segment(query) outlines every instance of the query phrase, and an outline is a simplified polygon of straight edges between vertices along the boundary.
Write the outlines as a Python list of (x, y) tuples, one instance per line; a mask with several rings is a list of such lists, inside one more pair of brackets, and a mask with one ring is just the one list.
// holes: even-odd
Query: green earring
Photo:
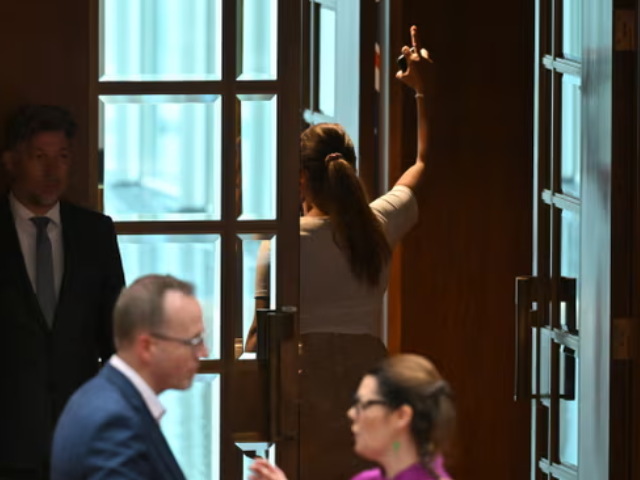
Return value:
[(399, 441), (395, 441), (393, 444), (393, 450), (396, 452), (398, 452), (400, 448), (400, 443)]

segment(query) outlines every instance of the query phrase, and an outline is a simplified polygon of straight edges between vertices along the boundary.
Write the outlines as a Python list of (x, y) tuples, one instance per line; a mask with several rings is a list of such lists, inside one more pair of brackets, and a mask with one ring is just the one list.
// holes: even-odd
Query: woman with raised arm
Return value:
[[(407, 68), (397, 72), (397, 78), (415, 91), (418, 116), (416, 161), (401, 177), (389, 192), (370, 203), (356, 172), (356, 156), (353, 143), (342, 125), (326, 123), (312, 126), (302, 133), (300, 143), (301, 166), (300, 185), (304, 214), (300, 221), (300, 330), (303, 350), (300, 382), (301, 408), (300, 414), (301, 478), (305, 480), (346, 478), (366, 465), (350, 454), (351, 440), (344, 412), (350, 401), (349, 396), (368, 367), (387, 355), (381, 338), (383, 297), (388, 285), (389, 267), (392, 250), (418, 220), (418, 208), (415, 193), (423, 179), (428, 149), (428, 129), (424, 93), (432, 63), (426, 50), (421, 47), (416, 26), (411, 28), (412, 48), (405, 46), (402, 51)], [(268, 298), (269, 272), (269, 249), (262, 248), (257, 275), (256, 303)], [(247, 343), (247, 350), (252, 351), (255, 343), (255, 322)], [(344, 477), (335, 477), (334, 472), (340, 472)]]

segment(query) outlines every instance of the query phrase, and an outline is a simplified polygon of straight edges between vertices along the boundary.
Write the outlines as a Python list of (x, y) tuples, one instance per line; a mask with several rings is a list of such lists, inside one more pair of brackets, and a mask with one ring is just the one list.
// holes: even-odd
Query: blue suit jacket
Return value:
[(184, 476), (175, 459), (160, 429), (134, 385), (119, 371), (107, 364), (98, 375), (81, 387), (72, 397), (65, 408), (57, 426), (54, 437), (51, 470), (51, 480), (150, 480), (184, 480)]

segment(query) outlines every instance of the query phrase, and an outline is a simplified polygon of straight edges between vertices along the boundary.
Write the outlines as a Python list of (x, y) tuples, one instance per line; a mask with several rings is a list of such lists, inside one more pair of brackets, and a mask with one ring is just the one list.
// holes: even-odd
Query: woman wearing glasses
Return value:
[[(356, 454), (379, 465), (379, 467), (361, 472), (352, 480), (451, 480), (444, 468), (442, 453), (451, 437), (455, 419), (455, 411), (447, 383), (443, 380), (435, 366), (428, 360), (417, 355), (405, 354), (387, 358), (363, 377), (353, 403), (347, 414), (352, 424), (351, 429), (355, 442), (354, 450)], [(281, 469), (259, 458), (251, 467), (253, 480), (287, 480)], [(325, 462), (331, 462), (332, 458), (326, 457)]]

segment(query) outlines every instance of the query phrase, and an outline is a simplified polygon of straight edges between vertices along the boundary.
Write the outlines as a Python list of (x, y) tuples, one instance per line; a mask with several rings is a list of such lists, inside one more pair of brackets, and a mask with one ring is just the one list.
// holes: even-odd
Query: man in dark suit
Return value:
[(159, 427), (164, 408), (157, 398), (159, 394), (168, 389), (188, 389), (198, 369), (200, 358), (209, 355), (203, 341), (204, 329), (201, 306), (194, 297), (191, 285), (169, 276), (148, 275), (139, 279), (122, 292), (114, 310), (114, 327), (117, 352), (99, 374), (79, 389), (68, 403), (57, 426), (53, 442), (51, 480), (114, 480), (118, 479), (141, 480), (185, 480), (183, 475)]
[(124, 285), (124, 276), (113, 223), (109, 217), (59, 200), (65, 190), (72, 157), (72, 143), (76, 130), (76, 123), (65, 109), (51, 106), (30, 106), (21, 109), (8, 123), (2, 160), (10, 178), (10, 192), (0, 196), (0, 380), (2, 387), (0, 398), (0, 479), (18, 479), (39, 480), (48, 478), (50, 448), (55, 423), (65, 404), (75, 390), (98, 372), (101, 359), (106, 361), (113, 353), (111, 317), (114, 304)]

